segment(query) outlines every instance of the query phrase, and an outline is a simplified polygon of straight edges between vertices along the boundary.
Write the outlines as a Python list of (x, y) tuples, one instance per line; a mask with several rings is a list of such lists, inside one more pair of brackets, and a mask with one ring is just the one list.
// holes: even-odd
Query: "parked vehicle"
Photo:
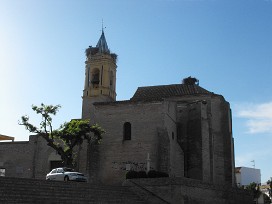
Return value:
[(75, 172), (72, 168), (62, 167), (60, 168), (58, 168), (52, 169), (52, 171), (46, 175), (46, 180), (50, 180), (65, 181), (72, 181), (87, 182), (87, 178), (84, 174), (77, 172)]

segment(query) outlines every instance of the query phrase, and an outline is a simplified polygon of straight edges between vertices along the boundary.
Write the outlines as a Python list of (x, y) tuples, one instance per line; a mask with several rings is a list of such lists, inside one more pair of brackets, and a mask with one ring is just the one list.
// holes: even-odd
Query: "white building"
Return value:
[(238, 186), (240, 186), (244, 185), (245, 186), (250, 184), (251, 183), (261, 184), (261, 176), (260, 169), (251, 168), (245, 167), (237, 167), (235, 168), (236, 182)]

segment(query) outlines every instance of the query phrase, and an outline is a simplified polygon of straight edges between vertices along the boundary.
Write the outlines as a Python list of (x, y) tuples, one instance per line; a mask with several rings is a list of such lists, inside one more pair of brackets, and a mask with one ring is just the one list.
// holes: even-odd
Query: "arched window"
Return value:
[(131, 123), (127, 122), (125, 122), (123, 128), (123, 140), (131, 140)]
[(97, 87), (99, 83), (100, 82), (99, 77), (100, 74), (99, 69), (94, 69), (92, 73), (92, 78), (91, 82), (95, 88), (96, 87)]

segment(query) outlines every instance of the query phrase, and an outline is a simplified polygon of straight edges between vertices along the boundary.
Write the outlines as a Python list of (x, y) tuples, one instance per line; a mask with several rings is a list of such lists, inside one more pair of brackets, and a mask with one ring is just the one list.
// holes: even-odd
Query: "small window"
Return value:
[(124, 136), (123, 134), (123, 140), (131, 140), (131, 123), (127, 122), (125, 123), (124, 124), (123, 128), (123, 132)]
[(174, 132), (172, 132), (172, 140), (174, 140)]
[(0, 177), (5, 177), (5, 168), (0, 168)]

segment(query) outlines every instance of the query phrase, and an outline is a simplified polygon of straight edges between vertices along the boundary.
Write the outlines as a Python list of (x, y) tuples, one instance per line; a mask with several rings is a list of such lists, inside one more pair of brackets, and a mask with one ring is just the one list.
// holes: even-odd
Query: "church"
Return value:
[(177, 84), (143, 87), (139, 87), (131, 98), (125, 101), (116, 101), (116, 54), (110, 52), (106, 40), (103, 30), (96, 47), (89, 47), (86, 51), (85, 84), (83, 92), (82, 119), (91, 119), (91, 123), (99, 123), (106, 131), (102, 142), (97, 148), (96, 156), (90, 154), (90, 165), (89, 174), (91, 178), (99, 178), (101, 182), (110, 183), (119, 183), (123, 181), (127, 170), (147, 170), (147, 159), (151, 169), (167, 173), (171, 176), (178, 177), (186, 177), (216, 184), (235, 184), (234, 166), (234, 151), (231, 122), (231, 113), (230, 106), (223, 96), (211, 92), (199, 86), (198, 81), (191, 77), (184, 79), (182, 84)]
[[(82, 99), (82, 119), (90, 119), (91, 123), (97, 123), (106, 131), (100, 144), (88, 148), (87, 144), (83, 144), (78, 148), (77, 165), (77, 170), (87, 175), (90, 183), (113, 185), (121, 185), (126, 179), (126, 173), (131, 170), (136, 171), (143, 171), (154, 170), (167, 173), (172, 180), (184, 179), (188, 182), (198, 182), (202, 184), (213, 186), (228, 186), (233, 190), (235, 186), (235, 180), (234, 143), (232, 133), (232, 119), (230, 105), (222, 95), (211, 92), (201, 87), (197, 79), (189, 77), (184, 79), (182, 83), (178, 84), (139, 87), (130, 99), (122, 101), (116, 101), (116, 87), (117, 55), (110, 51), (103, 31), (95, 47), (90, 46), (86, 49), (85, 74), (85, 80)], [(36, 135), (29, 136), (29, 141), (0, 143), (0, 168), (5, 170), (5, 176), (10, 177), (45, 179), (45, 175), (52, 169), (60, 165), (60, 158), (52, 148), (47, 146), (43, 138)]]

